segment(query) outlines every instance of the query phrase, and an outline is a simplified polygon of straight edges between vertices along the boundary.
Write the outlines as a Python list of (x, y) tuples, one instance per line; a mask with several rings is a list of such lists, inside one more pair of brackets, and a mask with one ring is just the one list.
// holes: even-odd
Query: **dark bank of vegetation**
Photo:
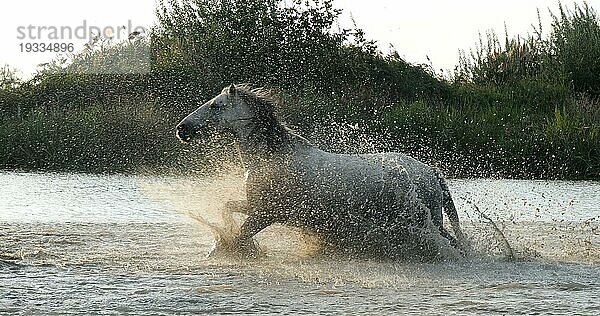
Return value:
[(337, 151), (401, 150), (440, 167), (451, 177), (488, 176), (524, 178), (600, 179), (600, 22), (596, 12), (586, 4), (555, 10), (551, 30), (535, 29), (529, 36), (512, 38), (507, 35), (501, 40), (493, 32), (484, 36), (476, 48), (463, 54), (453, 74), (444, 78), (434, 72), (431, 66), (409, 64), (396, 53), (382, 54), (360, 29), (340, 29), (335, 25), (340, 11), (333, 8), (330, 0), (293, 1), (293, 5), (283, 5), (284, 1), (187, 0), (162, 2), (157, 9), (159, 23), (147, 37), (120, 43), (99, 39), (73, 58), (73, 62), (54, 61), (30, 80), (22, 81), (7, 67), (0, 70), (0, 168), (8, 169), (116, 172), (179, 170), (183, 167), (201, 168), (211, 165), (206, 144), (180, 145), (174, 137), (173, 128), (177, 121), (232, 82), (249, 82), (276, 90), (285, 103), (278, 111), (288, 124), (322, 147)]

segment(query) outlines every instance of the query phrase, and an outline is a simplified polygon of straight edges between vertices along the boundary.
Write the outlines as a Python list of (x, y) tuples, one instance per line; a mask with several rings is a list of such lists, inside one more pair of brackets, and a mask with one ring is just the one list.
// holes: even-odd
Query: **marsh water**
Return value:
[[(314, 240), (298, 231), (279, 226), (270, 227), (256, 238), (267, 257), (252, 260), (207, 259), (214, 240), (214, 231), (204, 223), (223, 225), (222, 202), (242, 198), (241, 175), (235, 172), (221, 178), (61, 174), (0, 172), (0, 314), (46, 315), (51, 314), (117, 314), (154, 315), (282, 313), (299, 314), (377, 313), (382, 314), (545, 314), (598, 315), (600, 309), (600, 182), (517, 181), (509, 180), (453, 180), (449, 181), (465, 230), (476, 251), (469, 259), (456, 261), (428, 263), (363, 260), (315, 255)], [(507, 249), (490, 223), (475, 211), (475, 207), (492, 219), (505, 236), (515, 254), (515, 260), (506, 260)]]

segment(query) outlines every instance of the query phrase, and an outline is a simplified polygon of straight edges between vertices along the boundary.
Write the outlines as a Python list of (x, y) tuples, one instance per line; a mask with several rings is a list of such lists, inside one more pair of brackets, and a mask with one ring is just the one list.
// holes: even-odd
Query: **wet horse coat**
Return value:
[(243, 163), (247, 173), (246, 185), (247, 201), (235, 204), (238, 209), (248, 215), (236, 240), (239, 251), (252, 250), (252, 236), (275, 222), (305, 229), (318, 235), (330, 249), (355, 255), (372, 257), (433, 259), (441, 257), (450, 244), (458, 248), (460, 243), (444, 229), (442, 210), (448, 215), (457, 239), (463, 238), (455, 208), (444, 180), (436, 170), (402, 153), (387, 153), (363, 155), (333, 154), (316, 148), (303, 138), (292, 133), (277, 120), (274, 114), (273, 101), (260, 90), (252, 90), (245, 86), (232, 85), (184, 119), (177, 127), (177, 135), (184, 142), (212, 127), (221, 132), (230, 132), (237, 138)]

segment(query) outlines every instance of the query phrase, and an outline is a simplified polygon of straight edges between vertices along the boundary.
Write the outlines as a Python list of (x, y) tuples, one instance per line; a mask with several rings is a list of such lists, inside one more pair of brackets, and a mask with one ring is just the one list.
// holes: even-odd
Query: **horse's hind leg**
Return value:
[(445, 230), (443, 224), (443, 217), (442, 198), (441, 193), (439, 197), (434, 195), (435, 194), (430, 194), (430, 196), (423, 196), (423, 203), (428, 209), (431, 216), (431, 219), (435, 227), (437, 227), (443, 235)]
[(421, 188), (417, 191), (424, 204), (428, 209), (431, 216), (431, 220), (435, 228), (438, 230), (439, 234), (449, 242), (451, 246), (462, 252), (461, 244), (457, 238), (451, 234), (449, 232), (444, 226), (444, 218), (443, 214), (446, 195), (445, 197), (446, 192), (443, 185), (438, 186), (440, 187), (434, 186), (428, 190)]
[(441, 236), (445, 238), (449, 242), (451, 246), (459, 250), (462, 250), (459, 241), (451, 234), (448, 231), (444, 226), (443, 221), (443, 209), (441, 203), (442, 198), (440, 197), (438, 201), (434, 201), (432, 200), (425, 205), (430, 209), (431, 218), (434, 225), (438, 230)]
[(439, 229), (441, 236), (445, 238), (449, 241), (450, 245), (459, 250), (462, 251), (461, 245), (460, 244), (457, 239), (453, 236), (442, 226), (438, 228)]
[(454, 232), (455, 238), (458, 242), (462, 249), (462, 247), (466, 246), (466, 239), (460, 227), (458, 214), (455, 206), (449, 189), (446, 181), (438, 170), (436, 170), (436, 174), (438, 178), (440, 187), (442, 191), (442, 208), (448, 219)]

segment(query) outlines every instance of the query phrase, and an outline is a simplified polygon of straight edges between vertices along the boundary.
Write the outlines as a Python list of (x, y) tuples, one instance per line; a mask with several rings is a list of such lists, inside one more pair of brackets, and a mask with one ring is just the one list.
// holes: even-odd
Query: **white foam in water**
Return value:
[(517, 254), (517, 259), (540, 258), (573, 262), (600, 263), (600, 207), (597, 203), (600, 199), (600, 182), (498, 180), (454, 180), (449, 183), (458, 209), (462, 211), (462, 222), (480, 252), (501, 254), (505, 250), (494, 230), (490, 228), (477, 212), (477, 208), (495, 222)]

